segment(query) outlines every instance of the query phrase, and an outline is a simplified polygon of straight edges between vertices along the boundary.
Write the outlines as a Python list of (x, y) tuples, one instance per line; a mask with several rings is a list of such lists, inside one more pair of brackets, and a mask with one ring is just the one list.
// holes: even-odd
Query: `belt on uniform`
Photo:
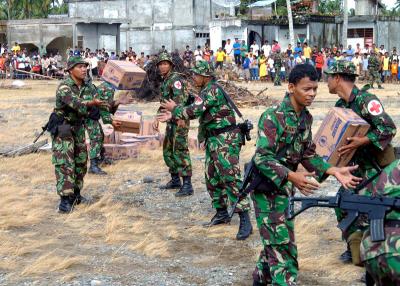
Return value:
[(207, 138), (212, 137), (218, 136), (219, 135), (223, 133), (224, 133), (238, 129), (239, 129), (239, 126), (235, 124), (234, 124), (232, 125), (231, 125), (221, 128), (208, 131), (207, 132)]
[(385, 226), (388, 227), (400, 227), (400, 220), (385, 220)]

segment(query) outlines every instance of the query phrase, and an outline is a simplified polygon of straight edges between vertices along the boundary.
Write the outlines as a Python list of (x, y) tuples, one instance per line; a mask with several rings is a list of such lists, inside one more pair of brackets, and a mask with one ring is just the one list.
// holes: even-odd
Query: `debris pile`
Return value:
[[(231, 80), (237, 80), (239, 77), (237, 71), (234, 70), (230, 71), (224, 70), (223, 72), (217, 71), (217, 78), (225, 78), (229, 80), (219, 80), (218, 82), (226, 91), (239, 107), (252, 107), (262, 105), (267, 106), (271, 104), (271, 102), (265, 94), (266, 88), (256, 95), (251, 92), (246, 88), (235, 85)], [(136, 95), (139, 100), (148, 101), (157, 101), (160, 97), (160, 88), (162, 80), (156, 65), (158, 57), (154, 56), (149, 64), (145, 67), (146, 77)], [(193, 85), (191, 81), (190, 70), (184, 66), (183, 60), (181, 58), (178, 53), (172, 53), (172, 59), (174, 63), (174, 70), (182, 75), (183, 78), (189, 91), (195, 94), (198, 94), (198, 90)]]

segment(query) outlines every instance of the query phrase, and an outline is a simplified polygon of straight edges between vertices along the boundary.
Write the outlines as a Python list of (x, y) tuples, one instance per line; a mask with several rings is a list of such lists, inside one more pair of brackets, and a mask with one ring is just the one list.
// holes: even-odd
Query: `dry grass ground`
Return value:
[[(195, 195), (178, 201), (171, 192), (163, 192), (158, 189), (158, 184), (167, 180), (167, 170), (163, 163), (161, 150), (142, 153), (138, 159), (124, 160), (106, 168), (108, 175), (103, 177), (86, 175), (84, 194), (92, 198), (94, 202), (91, 206), (78, 206), (74, 212), (68, 215), (61, 215), (56, 212), (58, 199), (55, 193), (54, 170), (48, 153), (33, 154), (14, 158), (0, 158), (0, 285), (88, 285), (94, 279), (102, 281), (102, 285), (251, 285), (251, 273), (261, 246), (257, 231), (246, 242), (239, 242), (234, 239), (237, 229), (237, 217), (231, 225), (207, 229), (200, 226), (213, 215), (203, 180), (203, 164), (201, 151), (193, 153)], [(303, 215), (295, 222), (300, 261), (300, 285), (360, 285), (357, 281), (363, 271), (359, 268), (340, 263), (337, 258), (344, 248), (331, 211)], [(52, 82), (36, 81), (27, 83), (33, 88), (24, 90), (0, 90), (0, 149), (6, 149), (31, 142), (35, 134), (48, 117), (53, 104), (56, 84)], [(152, 115), (157, 103), (136, 105), (147, 115)], [(264, 107), (243, 110), (246, 115), (257, 120)], [(254, 150), (253, 142), (245, 147), (242, 153), (242, 161), (248, 160)], [(142, 178), (149, 175), (155, 179), (154, 183), (142, 184)], [(271, 85), (269, 93), (278, 98), (284, 89), (274, 90)], [(327, 95), (326, 88), (322, 87), (320, 93)], [(314, 111), (323, 114), (324, 110)]]

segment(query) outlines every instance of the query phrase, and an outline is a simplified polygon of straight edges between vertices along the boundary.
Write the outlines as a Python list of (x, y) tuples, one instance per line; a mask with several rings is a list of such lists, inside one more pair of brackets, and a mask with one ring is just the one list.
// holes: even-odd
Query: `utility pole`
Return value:
[(342, 39), (342, 44), (344, 49), (348, 48), (347, 47), (347, 39), (348, 21), (348, 0), (343, 0), (343, 22)]
[(295, 46), (294, 39), (294, 34), (293, 21), (291, 5), (290, 0), (286, 0), (288, 14), (289, 32), (290, 43), (292, 46), (293, 47)]

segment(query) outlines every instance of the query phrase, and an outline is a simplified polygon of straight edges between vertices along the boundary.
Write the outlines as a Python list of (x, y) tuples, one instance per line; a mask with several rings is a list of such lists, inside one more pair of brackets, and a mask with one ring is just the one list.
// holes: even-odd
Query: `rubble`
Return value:
[[(217, 77), (221, 79), (217, 81), (224, 89), (227, 93), (239, 107), (252, 107), (261, 105), (268, 106), (273, 102), (267, 98), (269, 97), (264, 95), (266, 88), (263, 91), (256, 95), (249, 91), (247, 88), (239, 87), (232, 82), (234, 80), (239, 80), (240, 70), (236, 68), (231, 70), (225, 69), (222, 71), (216, 71)], [(162, 80), (156, 65), (157, 60), (157, 56), (154, 56), (151, 62), (145, 67), (146, 77), (141, 87), (135, 96), (138, 99), (144, 101), (158, 101), (160, 97), (160, 88)], [(194, 94), (198, 94), (198, 89), (192, 85), (190, 68), (185, 67), (183, 61), (177, 53), (172, 53), (172, 59), (174, 63), (174, 71), (180, 73), (186, 84), (188, 91)]]

